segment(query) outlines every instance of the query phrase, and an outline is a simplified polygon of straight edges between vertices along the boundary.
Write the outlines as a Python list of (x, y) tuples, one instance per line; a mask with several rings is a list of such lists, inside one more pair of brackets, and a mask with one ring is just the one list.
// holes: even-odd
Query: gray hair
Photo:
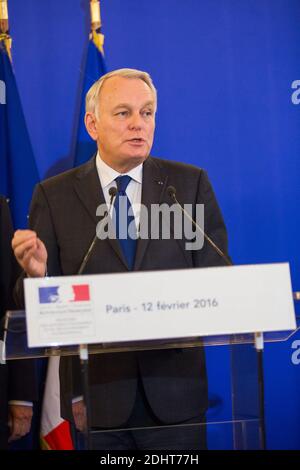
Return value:
[(146, 72), (134, 69), (126, 68), (115, 70), (104, 75), (93, 84), (87, 93), (85, 101), (85, 108), (86, 112), (90, 112), (96, 115), (98, 119), (98, 103), (101, 89), (105, 81), (113, 77), (117, 76), (125, 78), (134, 79), (139, 79), (145, 82), (148, 86), (152, 92), (154, 97), (155, 103), (155, 111), (157, 106), (157, 92), (150, 75)]

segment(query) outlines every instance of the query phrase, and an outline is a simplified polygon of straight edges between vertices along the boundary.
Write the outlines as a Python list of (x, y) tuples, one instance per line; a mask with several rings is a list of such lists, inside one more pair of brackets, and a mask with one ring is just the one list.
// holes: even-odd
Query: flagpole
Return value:
[(87, 162), (96, 151), (97, 147), (95, 142), (90, 137), (87, 132), (84, 124), (85, 108), (85, 98), (88, 91), (93, 84), (103, 75), (107, 72), (107, 71), (104, 59), (104, 34), (102, 34), (102, 21), (100, 11), (100, 2), (97, 0), (87, 0), (90, 7), (90, 21), (87, 45), (84, 62), (81, 73), (82, 74), (80, 106), (78, 115), (77, 136), (74, 145), (73, 153), (74, 157), (74, 166), (77, 166)]
[(98, 0), (90, 0), (90, 5), (91, 25), (91, 29), (94, 30), (101, 29), (101, 20), (100, 5), (100, 1)]
[(102, 54), (104, 57), (104, 36), (101, 31), (102, 24), (101, 20), (100, 1), (101, 0), (90, 0), (90, 8), (91, 24), (91, 28), (90, 39), (92, 39), (95, 45), (99, 50)]
[(0, 30), (1, 34), (4, 33), (8, 33), (8, 28), (9, 30), (8, 23), (8, 13), (7, 0), (0, 0)]
[(11, 45), (12, 41), (10, 36), (9, 33), (8, 10), (7, 0), (0, 0), (0, 43), (4, 43), (4, 45), (11, 61)]

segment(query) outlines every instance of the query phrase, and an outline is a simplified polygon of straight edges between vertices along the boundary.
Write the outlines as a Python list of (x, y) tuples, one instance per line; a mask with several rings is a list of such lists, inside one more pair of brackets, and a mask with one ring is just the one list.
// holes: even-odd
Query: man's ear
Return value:
[(86, 112), (84, 120), (85, 124), (88, 133), (91, 137), (91, 138), (96, 141), (98, 137), (97, 126), (96, 118), (94, 114), (90, 112)]

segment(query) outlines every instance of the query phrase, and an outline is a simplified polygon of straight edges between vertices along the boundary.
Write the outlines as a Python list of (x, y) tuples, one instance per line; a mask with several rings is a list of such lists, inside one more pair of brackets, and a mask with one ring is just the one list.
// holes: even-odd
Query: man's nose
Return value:
[(133, 113), (130, 120), (130, 128), (135, 129), (141, 129), (142, 125), (142, 118), (140, 114), (141, 113)]

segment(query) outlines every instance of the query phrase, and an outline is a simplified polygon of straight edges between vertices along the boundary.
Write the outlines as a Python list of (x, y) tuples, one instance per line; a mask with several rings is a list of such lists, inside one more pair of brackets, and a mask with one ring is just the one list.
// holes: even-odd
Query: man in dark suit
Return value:
[[(7, 448), (8, 438), (12, 441), (21, 437), (28, 433), (31, 425), (32, 411), (32, 405), (31, 401), (35, 398), (34, 383), (34, 370), (33, 365), (28, 361), (9, 361), (8, 365), (0, 364), (0, 448), (3, 449)], [(13, 285), (16, 280), (17, 268), (11, 247), (11, 241), (13, 234), (13, 229), (8, 205), (4, 197), (0, 195), (0, 316), (1, 320), (7, 309), (13, 308), (12, 295)]]
[[(16, 258), (29, 276), (60, 275), (73, 275), (77, 273), (86, 252), (94, 236), (97, 223), (96, 209), (101, 204), (110, 202), (109, 189), (117, 184), (116, 207), (120, 194), (125, 197), (127, 206), (132, 208), (136, 228), (141, 223), (138, 207), (142, 203), (147, 209), (153, 204), (172, 204), (167, 189), (170, 185), (175, 187), (178, 200), (195, 208), (197, 204), (204, 204), (206, 232), (223, 251), (227, 253), (227, 239), (225, 226), (206, 172), (190, 165), (149, 157), (155, 129), (156, 91), (148, 74), (130, 69), (123, 69), (106, 75), (96, 82), (87, 94), (85, 123), (90, 136), (97, 141), (98, 153), (86, 164), (39, 184), (34, 193), (30, 215), (30, 231), (16, 231), (13, 243)], [(204, 426), (194, 426), (198, 422), (204, 422), (208, 401), (204, 349), (167, 350), (103, 354), (91, 357), (89, 369), (92, 427), (112, 430), (108, 433), (99, 433), (96, 439), (97, 449), (196, 449), (205, 447)], [(206, 241), (202, 249), (186, 251), (185, 239), (157, 239), (119, 240), (117, 227), (117, 239), (98, 240), (85, 269), (86, 274), (217, 266), (226, 263)], [(63, 417), (74, 421), (78, 429), (85, 429), (85, 416), (80, 379), (76, 363), (70, 359), (61, 359), (61, 403)], [(111, 431), (116, 428), (134, 428), (144, 426), (144, 431), (127, 432)], [(180, 425), (172, 428), (165, 425)], [(147, 426), (156, 428), (146, 430)]]

